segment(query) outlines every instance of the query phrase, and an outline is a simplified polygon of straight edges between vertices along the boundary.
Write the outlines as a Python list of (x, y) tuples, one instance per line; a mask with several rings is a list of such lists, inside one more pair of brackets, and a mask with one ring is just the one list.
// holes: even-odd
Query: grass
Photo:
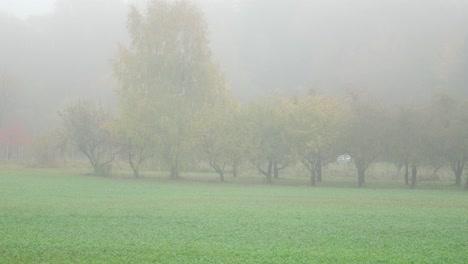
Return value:
[(202, 183), (183, 181), (142, 180), (98, 178), (80, 175), (80, 169), (66, 170), (3, 168), (0, 174), (0, 263), (7, 263), (466, 263), (468, 256), (468, 192), (452, 190), (358, 189), (328, 187), (312, 188), (305, 186), (279, 186)]

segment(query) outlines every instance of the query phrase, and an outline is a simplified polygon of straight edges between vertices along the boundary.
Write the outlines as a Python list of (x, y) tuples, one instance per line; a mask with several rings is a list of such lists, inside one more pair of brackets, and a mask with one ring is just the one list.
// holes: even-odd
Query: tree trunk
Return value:
[(272, 180), (273, 166), (273, 161), (269, 160), (268, 161), (268, 166), (266, 171), (263, 169), (261, 165), (257, 165), (257, 167), (258, 171), (266, 177), (267, 183), (272, 183), (273, 179)]
[(103, 172), (102, 165), (100, 165), (98, 161), (90, 154), (83, 152), (88, 158), (92, 166), (94, 171), (94, 175), (97, 176), (106, 176), (102, 174), (104, 173)]
[(135, 178), (139, 178), (140, 177), (139, 172), (139, 171), (138, 167), (131, 166), (133, 173), (135, 177)]
[(311, 186), (316, 186), (316, 171), (317, 170), (313, 169), (311, 171), (310, 169), (310, 174)]
[(268, 170), (266, 174), (267, 182), (269, 184), (271, 184), (273, 181), (272, 176), (273, 162), (269, 161), (268, 166)]
[(411, 175), (411, 180), (410, 187), (411, 189), (415, 189), (416, 187), (417, 171), (417, 166), (413, 164), (412, 166)]
[(409, 162), (407, 161), (405, 161), (405, 176), (404, 174), (405, 180), (405, 185), (409, 185)]
[(403, 164), (400, 160), (400, 162), (398, 162), (395, 164), (397, 168), (397, 173), (398, 179), (401, 173), (401, 170), (403, 166)]
[(317, 180), (318, 182), (322, 182), (322, 171), (323, 173), (322, 166), (322, 162), (320, 158), (317, 161), (316, 168)]
[(278, 179), (279, 177), (279, 169), (277, 163), (278, 162), (274, 162), (273, 169), (273, 175), (274, 179)]
[(94, 175), (96, 176), (100, 176), (99, 173), (100, 175), (100, 171), (99, 166), (93, 163), (92, 162), (92, 166), (94, 171)]
[(233, 177), (237, 177), (238, 175), (238, 166), (237, 162), (234, 162), (232, 166), (233, 170), (232, 171)]
[(454, 165), (453, 170), (454, 168), (455, 178), (456, 179), (455, 184), (457, 186), (461, 186), (462, 182), (462, 176), (465, 163), (466, 162), (461, 161), (457, 161)]
[(225, 178), (224, 180), (224, 176), (225, 162), (221, 168), (215, 161), (213, 161), (210, 157), (210, 166), (218, 173), (220, 177), (220, 181), (223, 182), (224, 182)]
[(219, 172), (220, 180), (222, 182), (224, 182), (225, 178), (224, 180), (224, 172)]
[(172, 164), (170, 170), (170, 177), (173, 179), (179, 179), (180, 177), (179, 173), (179, 169), (177, 165), (178, 164)]
[(135, 163), (134, 158), (131, 153), (130, 155), (129, 153), (129, 165), (130, 165), (134, 175), (137, 178), (139, 178), (139, 168), (138, 164)]
[(365, 169), (363, 168), (358, 168), (358, 187), (363, 187), (365, 184)]
[(468, 177), (466, 178), (465, 189), (467, 189), (468, 191)]
[(170, 178), (173, 179), (179, 179), (180, 177), (180, 156), (179, 150), (180, 152), (180, 146), (176, 145), (177, 146), (171, 146), (172, 150), (170, 151), (174, 152), (171, 156), (169, 160), (170, 166)]
[(461, 186), (461, 182), (462, 170), (461, 168), (457, 168), (457, 172), (456, 170), (455, 175), (456, 179), (455, 184), (457, 186)]

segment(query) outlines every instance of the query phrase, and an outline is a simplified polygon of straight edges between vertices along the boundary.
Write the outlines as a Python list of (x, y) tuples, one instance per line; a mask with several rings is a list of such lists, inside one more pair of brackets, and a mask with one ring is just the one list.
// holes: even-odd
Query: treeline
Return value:
[(223, 182), (228, 167), (236, 175), (240, 163), (252, 164), (271, 184), (283, 169), (299, 162), (307, 168), (312, 186), (323, 179), (322, 167), (344, 153), (349, 155), (355, 164), (359, 186), (365, 186), (366, 171), (377, 159), (394, 162), (404, 169), (406, 183), (412, 188), (416, 188), (418, 169), (429, 164), (435, 168), (448, 166), (454, 171), (455, 185), (462, 185), (463, 172), (468, 156), (468, 100), (453, 97), (443, 93), (435, 94), (432, 101), (419, 105), (386, 107), (368, 94), (357, 90), (350, 91), (343, 99), (315, 95), (312, 90), (309, 96), (293, 97), (274, 95), (242, 104), (234, 99), (219, 68), (213, 61), (208, 43), (206, 26), (199, 8), (185, 1), (152, 1), (144, 13), (134, 8), (129, 12), (128, 27), (131, 43), (129, 47), (121, 45), (114, 60), (114, 72), (120, 84), (117, 94), (119, 101), (118, 115), (113, 114), (97, 105), (81, 101), (70, 104), (59, 113), (64, 123), (62, 127), (36, 140), (34, 149), (38, 160), (47, 163), (66, 151), (66, 146), (72, 145), (88, 158), (96, 175), (110, 175), (113, 162), (118, 158), (127, 160), (135, 176), (139, 178), (141, 165), (150, 160), (158, 160), (173, 178), (179, 178), (184, 165), (195, 160), (208, 162)]
[[(111, 173), (112, 164), (116, 159), (125, 160), (131, 168), (135, 177), (140, 177), (140, 167), (146, 162), (160, 161), (160, 168), (167, 168), (172, 178), (180, 178), (180, 171), (196, 158), (197, 162), (207, 162), (223, 182), (228, 170), (236, 178), (241, 164), (249, 164), (265, 176), (266, 182), (273, 183), (283, 169), (300, 164), (309, 172), (310, 184), (314, 186), (324, 177), (322, 170), (323, 166), (335, 162), (338, 156), (348, 154), (355, 166), (359, 186), (365, 186), (366, 172), (370, 165), (378, 161), (391, 162), (404, 172), (405, 183), (411, 188), (416, 188), (418, 171), (425, 167), (431, 167), (435, 173), (446, 166), (453, 171), (454, 184), (461, 187), (468, 154), (468, 100), (457, 100), (440, 93), (431, 102), (417, 108), (401, 107), (393, 109), (362, 99), (344, 100), (313, 95), (303, 98), (294, 98), (275, 96), (257, 100), (244, 105), (231, 101), (206, 104), (196, 110), (186, 110), (187, 105), (172, 104), (173, 109), (164, 113), (160, 109), (149, 112), (143, 104), (114, 119), (105, 109), (88, 102), (78, 102), (69, 106), (61, 112), (65, 129), (48, 139), (54, 144), (55, 150), (40, 144), (36, 157), (42, 157), (44, 162), (49, 162), (65, 152), (66, 144), (72, 144), (89, 159), (96, 175), (107, 175)], [(42, 137), (36, 142), (43, 144), (46, 137)], [(468, 180), (464, 186), (468, 188)]]

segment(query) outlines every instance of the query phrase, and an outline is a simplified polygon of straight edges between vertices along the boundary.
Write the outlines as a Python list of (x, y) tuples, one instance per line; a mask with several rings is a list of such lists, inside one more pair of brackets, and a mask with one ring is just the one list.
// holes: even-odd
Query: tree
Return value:
[(310, 173), (311, 185), (315, 186), (317, 180), (322, 181), (322, 166), (328, 162), (334, 160), (337, 155), (334, 146), (337, 139), (342, 130), (341, 127), (344, 120), (344, 106), (337, 100), (326, 97), (309, 96), (305, 100), (299, 101), (294, 111), (292, 119), (291, 132), (295, 139), (295, 148), (301, 158), (302, 163)]
[[(422, 113), (424, 111), (411, 108), (402, 107), (394, 115), (390, 117), (389, 134), (386, 141), (387, 147), (386, 154), (392, 159), (403, 166), (405, 171), (404, 174), (405, 184), (414, 188), (416, 184), (416, 178), (418, 167), (423, 161), (423, 157), (427, 156), (423, 149), (423, 125), (425, 122)], [(410, 182), (410, 172), (411, 174), (411, 185)]]
[(377, 107), (370, 103), (356, 100), (351, 103), (350, 114), (345, 122), (344, 133), (341, 139), (341, 143), (345, 152), (349, 154), (352, 158), (356, 167), (358, 175), (358, 186), (361, 187), (365, 185), (365, 173), (368, 168), (384, 151), (384, 141), (387, 137), (386, 116), (384, 110)]
[(246, 116), (247, 127), (249, 135), (248, 142), (248, 154), (250, 162), (257, 168), (259, 172), (265, 176), (268, 183), (272, 183), (273, 179), (279, 178), (279, 171), (285, 168), (294, 161), (294, 157), (292, 149), (291, 138), (288, 127), (287, 117), (291, 115), (292, 111), (292, 105), (289, 101), (279, 97), (275, 97), (268, 100), (261, 101), (252, 103), (248, 105), (244, 112)]
[(247, 118), (246, 120), (245, 108), (239, 106), (237, 110), (234, 114), (232, 119), (230, 125), (228, 125), (228, 130), (231, 131), (230, 136), (231, 136), (230, 141), (231, 140), (230, 154), (232, 165), (232, 173), (233, 177), (237, 177), (239, 172), (239, 167), (243, 162), (246, 158), (249, 146), (248, 145), (249, 132)]
[(112, 127), (113, 136), (119, 147), (119, 155), (128, 162), (133, 173), (136, 178), (140, 177), (140, 166), (147, 160), (156, 156), (161, 145), (161, 135), (158, 128), (159, 125), (154, 117), (157, 113), (151, 112), (155, 109), (149, 109), (138, 103), (134, 104), (129, 102), (128, 103), (120, 105), (120, 117), (116, 121)]
[(111, 170), (111, 163), (114, 159), (116, 154), (111, 139), (111, 133), (109, 129), (111, 121), (110, 114), (101, 107), (89, 102), (79, 101), (69, 105), (59, 113), (62, 119), (65, 133), (68, 139), (79, 151), (85, 155), (93, 167), (95, 175), (104, 176), (108, 175)]
[(240, 131), (235, 122), (239, 108), (233, 103), (224, 104), (208, 105), (199, 112), (193, 123), (194, 128), (195, 140), (207, 158), (211, 167), (220, 175), (220, 181), (224, 182), (224, 175), (226, 167), (230, 164), (235, 164), (239, 158), (239, 154), (242, 150), (243, 143), (241, 138), (238, 136)]
[(438, 147), (439, 152), (434, 154), (438, 157), (443, 157), (445, 162), (448, 162), (450, 167), (454, 174), (456, 186), (461, 186), (463, 171), (468, 159), (468, 103), (465, 101), (455, 99), (449, 95), (444, 93), (440, 93), (435, 95), (430, 107), (431, 117), (431, 130), (437, 138), (433, 140), (433, 144), (438, 143), (439, 149)]
[[(453, 138), (449, 128), (449, 119), (444, 118), (439, 108), (441, 102), (439, 98), (432, 101), (430, 104), (418, 109), (414, 108), (401, 108), (394, 118), (392, 125), (389, 129), (388, 153), (405, 166), (405, 183), (412, 189), (416, 188), (418, 172), (421, 166), (429, 166), (433, 168), (432, 175), (435, 175), (439, 169), (443, 167), (454, 153), (452, 142)], [(458, 144), (463, 144), (459, 139)], [(453, 105), (454, 101), (449, 104)]]
[(205, 22), (199, 9), (187, 1), (175, 1), (153, 0), (148, 5), (144, 15), (134, 7), (130, 11), (128, 22), (128, 28), (132, 42), (129, 49), (121, 45), (115, 64), (115, 73), (121, 84), (118, 93), (120, 101), (121, 112), (133, 111), (133, 106), (139, 105), (142, 112), (149, 112), (153, 115), (139, 121), (155, 124), (150, 132), (161, 136), (161, 145), (159, 151), (170, 169), (171, 178), (178, 178), (183, 161), (190, 147), (190, 124), (195, 113), (201, 109), (205, 104), (223, 100), (226, 90), (226, 86), (218, 68), (211, 60), (211, 54), (208, 44)]
[(158, 134), (153, 133), (154, 130), (151, 123), (143, 121), (146, 120), (151, 120), (151, 118), (145, 117), (149, 113), (141, 113), (141, 115), (133, 116), (132, 118), (121, 116), (119, 120), (116, 121), (112, 129), (114, 139), (117, 143), (119, 148), (119, 156), (126, 161), (127, 161), (136, 179), (140, 177), (140, 168), (143, 163), (150, 158), (154, 157), (157, 153), (157, 149), (160, 144), (160, 138)]
[[(461, 184), (461, 179), (464, 169), (468, 162), (468, 132), (467, 134), (468, 128), (468, 100), (465, 100), (461, 102), (458, 113), (456, 121), (454, 125), (456, 133), (455, 131), (454, 141), (458, 142), (455, 153), (458, 153), (459, 161), (453, 166), (457, 181), (459, 180)], [(468, 176), (465, 185), (465, 189), (468, 189)]]
[(433, 135), (430, 130), (427, 129), (427, 118), (424, 114), (424, 111), (410, 110), (408, 109), (400, 113), (404, 115), (400, 117), (400, 123), (403, 134), (400, 143), (400, 144), (395, 145), (403, 149), (403, 158), (405, 162), (405, 183), (408, 184), (408, 166), (411, 165), (411, 177), (409, 181), (409, 185), (411, 189), (416, 188), (418, 170), (421, 165), (427, 163), (428, 157), (430, 157), (432, 153), (431, 146), (431, 139)]

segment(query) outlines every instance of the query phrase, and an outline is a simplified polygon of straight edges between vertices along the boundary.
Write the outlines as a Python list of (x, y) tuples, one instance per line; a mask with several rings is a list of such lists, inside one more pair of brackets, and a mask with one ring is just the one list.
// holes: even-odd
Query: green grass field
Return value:
[(424, 190), (321, 187), (231, 184), (206, 183), (185, 181), (172, 181), (148, 178), (142, 180), (97, 178), (80, 174), (79, 170), (53, 170), (2, 168), (0, 175), (0, 263), (235, 263), (468, 263), (468, 193), (460, 190)]

